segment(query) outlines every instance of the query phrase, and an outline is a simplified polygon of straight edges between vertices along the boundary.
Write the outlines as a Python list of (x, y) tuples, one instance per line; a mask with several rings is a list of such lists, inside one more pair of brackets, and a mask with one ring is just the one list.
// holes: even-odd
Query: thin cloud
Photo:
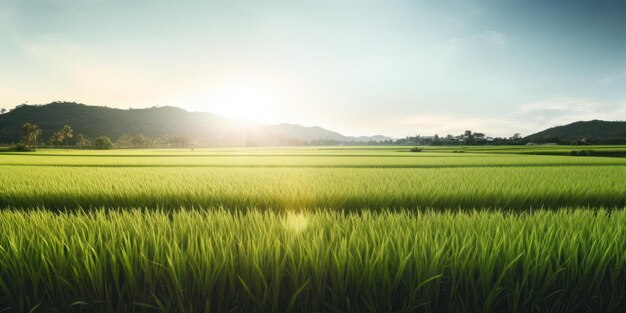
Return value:
[(574, 98), (556, 98), (552, 99), (547, 99), (540, 101), (520, 106), (517, 110), (517, 114), (525, 114), (530, 112), (533, 113), (547, 111), (557, 111), (561, 112), (565, 111), (570, 112), (595, 112), (604, 105), (588, 99)]
[(540, 130), (544, 128), (567, 124), (576, 121), (597, 119), (604, 120), (622, 120), (626, 119), (626, 103), (622, 102), (613, 103), (605, 102), (599, 102), (594, 100), (581, 98), (555, 98), (541, 101), (522, 106), (514, 113), (512, 117), (528, 121), (537, 129)]
[(506, 35), (500, 32), (492, 30), (486, 30), (488, 31), (484, 31), (481, 37), (487, 39), (492, 42), (496, 43), (498, 45), (503, 46), (507, 45), (508, 41), (508, 39)]
[(517, 132), (525, 136), (551, 127), (568, 124), (576, 121), (597, 119), (610, 121), (619, 120), (626, 120), (626, 102), (614, 103), (604, 103), (582, 98), (552, 98), (519, 106), (509, 114), (488, 114), (471, 116), (451, 114), (417, 114), (402, 119), (398, 124), (397, 133), (432, 135), (460, 134), (465, 130), (479, 131), (485, 133), (489, 136), (500, 136), (507, 137)]
[(436, 134), (443, 136), (450, 134), (457, 135), (462, 133), (466, 130), (479, 131), (485, 133), (490, 136), (511, 136), (514, 132), (519, 132), (520, 128), (524, 128), (522, 124), (517, 121), (496, 116), (466, 116), (438, 114), (419, 114), (404, 119), (399, 123), (405, 127), (412, 126), (413, 132), (408, 132), (408, 134), (435, 135)]
[(508, 43), (508, 37), (503, 33), (498, 31), (492, 30), (486, 30), (481, 33), (476, 35), (466, 37), (454, 38), (448, 40), (441, 46), (439, 48), (440, 51), (446, 53), (455, 53), (463, 50), (477, 45), (483, 47), (486, 45), (489, 45), (497, 47), (505, 47)]
[(599, 80), (596, 82), (600, 85), (606, 85), (604, 86), (611, 85), (621, 82), (626, 82), (626, 71), (623, 72), (619, 74), (609, 76)]

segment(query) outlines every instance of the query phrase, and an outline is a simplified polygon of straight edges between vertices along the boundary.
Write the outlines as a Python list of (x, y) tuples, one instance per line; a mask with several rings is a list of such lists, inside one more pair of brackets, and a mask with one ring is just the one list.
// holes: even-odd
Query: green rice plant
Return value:
[(395, 209), (471, 209), (524, 210), (540, 208), (557, 208), (562, 206), (619, 207), (626, 205), (626, 167), (618, 166), (478, 168), (403, 169), (383, 168), (181, 168), (126, 168), (21, 167), (0, 166), (0, 207), (27, 208), (44, 207), (54, 210), (107, 207), (112, 208), (141, 207), (175, 209), (182, 207), (193, 207), (197, 208), (222, 206), (233, 210), (251, 208), (281, 210), (323, 208), (348, 211)]
[(246, 213), (223, 210), (184, 210), (173, 212), (133, 209), (121, 211), (102, 210), (59, 214), (44, 210), (22, 211), (3, 210), (0, 216), (0, 311), (8, 312), (266, 312), (624, 312), (626, 305), (626, 210), (539, 210), (532, 213), (472, 212), (417, 212), (343, 213), (325, 210), (273, 213), (252, 210)]
[[(0, 208), (0, 269), (0, 312), (456, 312), (626, 312), (626, 159), (614, 158), (514, 155), (510, 153), (567, 153), (573, 147), (427, 147), (419, 154), (410, 154), (407, 147), (311, 148), (250, 149), (226, 148), (186, 150), (74, 151), (41, 151), (34, 153), (0, 153)], [(623, 148), (595, 147), (599, 151)]]
[[(215, 150), (192, 152), (162, 151), (158, 152), (148, 151), (122, 151), (94, 153), (90, 151), (42, 151), (35, 153), (0, 153), (0, 165), (27, 166), (106, 167), (268, 167), (274, 168), (291, 167), (300, 167), (377, 168), (422, 168), (465, 167), (576, 166), (626, 165), (626, 158), (578, 157), (543, 155), (519, 155), (504, 154), (502, 150), (493, 150), (489, 153), (473, 151), (474, 153), (431, 152), (424, 150), (420, 153), (408, 153), (409, 149), (403, 148), (407, 151), (369, 150), (329, 150), (288, 149), (264, 150), (259, 151), (246, 149), (225, 152), (221, 150)], [(569, 155), (571, 149), (562, 153)]]

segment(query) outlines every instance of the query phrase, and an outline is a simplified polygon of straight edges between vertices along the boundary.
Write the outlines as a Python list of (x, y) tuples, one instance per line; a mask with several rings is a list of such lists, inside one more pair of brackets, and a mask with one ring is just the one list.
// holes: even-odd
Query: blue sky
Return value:
[(10, 108), (24, 102), (37, 103), (65, 100), (122, 108), (173, 105), (192, 111), (205, 111), (270, 123), (288, 122), (322, 126), (351, 135), (381, 134), (395, 136), (459, 133), (468, 128), (504, 137), (519, 131), (524, 135), (552, 126), (588, 119), (626, 120), (626, 1), (325, 1), (305, 1), (19, 0), (0, 0), (0, 107)]

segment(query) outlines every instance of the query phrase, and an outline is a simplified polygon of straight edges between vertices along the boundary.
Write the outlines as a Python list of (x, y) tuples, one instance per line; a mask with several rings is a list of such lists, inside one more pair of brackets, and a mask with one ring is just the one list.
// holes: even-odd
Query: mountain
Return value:
[(554, 127), (545, 130), (525, 137), (525, 141), (532, 142), (548, 142), (567, 143), (578, 142), (584, 138), (587, 142), (610, 144), (626, 143), (626, 121), (610, 121), (592, 120), (590, 121), (579, 121), (567, 125)]
[(71, 125), (75, 134), (81, 133), (92, 138), (104, 135), (108, 136), (114, 140), (123, 134), (134, 135), (140, 133), (149, 137), (159, 137), (167, 135), (188, 137), (200, 145), (299, 145), (314, 142), (349, 142), (391, 139), (383, 136), (365, 137), (350, 137), (319, 127), (307, 127), (295, 124), (266, 125), (252, 122), (224, 118), (211, 113), (197, 112), (190, 112), (174, 107), (155, 107), (143, 109), (121, 109), (88, 105), (70, 102), (54, 102), (46, 105), (21, 105), (6, 113), (0, 115), (0, 142), (15, 142), (19, 140), (21, 126), (26, 122), (35, 123), (43, 130), (42, 138), (46, 139), (65, 124)]
[(388, 140), (393, 138), (379, 135), (373, 136), (360, 136), (356, 137), (352, 136), (346, 136), (339, 133), (322, 128), (318, 126), (307, 127), (296, 124), (290, 124), (285, 123), (281, 124), (267, 126), (268, 129), (285, 137), (292, 137), (309, 142), (318, 140), (344, 142), (357, 142), (380, 141)]

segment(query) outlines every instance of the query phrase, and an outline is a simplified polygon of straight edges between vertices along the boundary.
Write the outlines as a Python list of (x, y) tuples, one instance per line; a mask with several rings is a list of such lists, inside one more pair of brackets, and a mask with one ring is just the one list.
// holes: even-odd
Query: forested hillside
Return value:
[(626, 143), (626, 121), (609, 121), (594, 120), (590, 121), (579, 121), (567, 125), (554, 127), (545, 130), (525, 137), (525, 140), (531, 142), (544, 142), (567, 143), (578, 143), (582, 141), (588, 143), (618, 144), (622, 144)]
[(55, 102), (45, 105), (21, 105), (6, 113), (0, 115), (0, 141), (5, 142), (15, 142), (19, 140), (21, 126), (27, 122), (36, 124), (43, 130), (42, 139), (47, 138), (66, 124), (70, 125), (76, 134), (81, 134), (93, 138), (104, 135), (114, 139), (126, 134), (133, 136), (139, 134), (153, 138), (164, 136), (185, 136), (200, 144), (249, 145), (274, 145), (305, 144), (315, 141), (323, 140), (336, 142), (363, 141), (389, 138), (380, 136), (370, 137), (350, 137), (318, 127), (309, 127), (293, 124), (265, 125), (252, 122), (227, 119), (211, 113), (199, 112), (190, 112), (174, 107), (157, 107), (142, 109), (121, 109), (88, 105), (70, 102)]

